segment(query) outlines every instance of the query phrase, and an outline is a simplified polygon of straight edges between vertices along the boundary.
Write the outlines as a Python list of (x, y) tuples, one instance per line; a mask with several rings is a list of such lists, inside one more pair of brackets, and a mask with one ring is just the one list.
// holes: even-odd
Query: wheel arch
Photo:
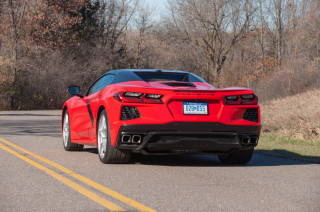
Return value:
[(61, 130), (63, 130), (63, 124), (65, 111), (67, 111), (68, 110), (67, 105), (64, 105), (62, 110), (61, 119)]
[(96, 134), (95, 144), (97, 145), (97, 140), (98, 136), (97, 131), (98, 133), (98, 124), (100, 116), (103, 110), (107, 110), (106, 109), (104, 105), (100, 105), (98, 110), (97, 112), (96, 119), (96, 123), (95, 124), (96, 128), (95, 132)]
[(98, 111), (97, 110), (97, 114), (96, 118), (97, 116), (96, 121), (96, 126), (97, 126), (100, 116), (101, 112), (104, 110), (105, 110), (107, 109), (103, 106), (105, 105), (100, 105)]

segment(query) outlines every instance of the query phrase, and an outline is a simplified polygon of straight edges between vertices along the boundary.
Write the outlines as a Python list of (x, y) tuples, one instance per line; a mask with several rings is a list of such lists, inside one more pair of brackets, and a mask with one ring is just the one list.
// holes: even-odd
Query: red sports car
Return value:
[(196, 152), (218, 155), (221, 162), (229, 164), (244, 164), (250, 161), (254, 148), (258, 142), (261, 127), (260, 120), (260, 111), (257, 98), (251, 89), (243, 88), (232, 88), (218, 89), (208, 84), (201, 78), (191, 73), (180, 71), (154, 70), (113, 70), (104, 74), (93, 83), (85, 95), (80, 95), (80, 88), (76, 86), (69, 86), (69, 92), (74, 96), (65, 102), (62, 111), (62, 124), (63, 144), (66, 151), (82, 150), (84, 145), (98, 147), (98, 155), (102, 163), (127, 163), (130, 159), (131, 153), (154, 154), (170, 154)]

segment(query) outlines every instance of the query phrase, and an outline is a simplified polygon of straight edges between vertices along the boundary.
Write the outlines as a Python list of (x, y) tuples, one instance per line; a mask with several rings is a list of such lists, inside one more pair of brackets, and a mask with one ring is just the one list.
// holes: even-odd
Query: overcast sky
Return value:
[(145, 0), (145, 1), (150, 7), (150, 8), (154, 9), (153, 11), (155, 19), (158, 20), (160, 19), (162, 15), (165, 11), (166, 10), (167, 0)]

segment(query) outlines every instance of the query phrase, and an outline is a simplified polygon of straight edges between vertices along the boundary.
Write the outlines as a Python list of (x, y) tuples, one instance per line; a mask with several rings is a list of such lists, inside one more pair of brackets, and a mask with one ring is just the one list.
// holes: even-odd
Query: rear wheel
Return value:
[(70, 125), (70, 123), (68, 111), (67, 109), (64, 114), (63, 121), (63, 145), (65, 150), (68, 151), (81, 151), (83, 149), (83, 145), (77, 144), (71, 142)]
[(107, 114), (105, 110), (103, 110), (100, 115), (99, 118), (97, 126), (97, 138), (98, 152), (99, 158), (102, 163), (109, 164), (124, 163), (128, 163), (130, 159), (131, 155), (131, 151), (129, 150), (120, 150), (116, 148), (115, 148), (111, 145), (110, 132)]
[(254, 148), (246, 150), (241, 150), (235, 151), (227, 155), (219, 155), (219, 158), (222, 163), (227, 164), (244, 164), (248, 163), (251, 159), (253, 154)]

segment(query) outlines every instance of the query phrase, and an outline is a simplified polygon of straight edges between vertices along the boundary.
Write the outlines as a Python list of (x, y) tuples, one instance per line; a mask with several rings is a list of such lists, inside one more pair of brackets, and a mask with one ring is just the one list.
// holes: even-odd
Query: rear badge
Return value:
[(208, 113), (208, 107), (207, 103), (201, 102), (183, 102), (183, 113), (187, 115), (207, 115)]

